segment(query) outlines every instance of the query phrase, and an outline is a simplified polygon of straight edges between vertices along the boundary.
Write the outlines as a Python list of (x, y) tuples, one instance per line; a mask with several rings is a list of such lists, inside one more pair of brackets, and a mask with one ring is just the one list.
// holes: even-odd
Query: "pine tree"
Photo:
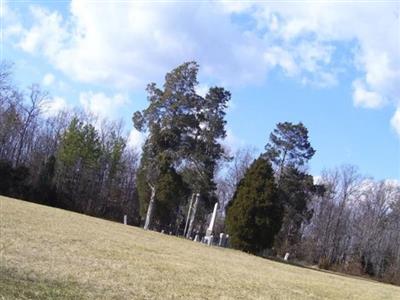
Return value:
[(228, 206), (227, 211), (226, 226), (231, 239), (230, 242), (234, 248), (249, 252), (256, 254), (264, 249), (269, 248), (273, 245), (274, 238), (280, 229), (283, 215), (283, 209), (278, 197), (277, 188), (274, 181), (274, 174), (270, 162), (264, 158), (261, 157), (254, 161), (239, 184), (232, 200)]
[(296, 255), (295, 246), (301, 239), (301, 226), (309, 221), (312, 215), (309, 205), (317, 187), (314, 186), (312, 176), (305, 171), (308, 162), (313, 156), (315, 152), (309, 141), (308, 130), (302, 123), (294, 124), (290, 122), (278, 123), (271, 135), (268, 143), (265, 147), (266, 151), (263, 156), (270, 159), (276, 172), (276, 179), (279, 190), (280, 199), (284, 206), (284, 214), (282, 227), (275, 241), (275, 247), (282, 255), (289, 251), (291, 256)]

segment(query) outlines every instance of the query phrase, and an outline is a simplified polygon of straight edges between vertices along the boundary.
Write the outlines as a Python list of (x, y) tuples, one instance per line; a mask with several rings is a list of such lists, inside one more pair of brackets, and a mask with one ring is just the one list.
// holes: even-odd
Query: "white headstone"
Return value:
[(127, 226), (127, 215), (124, 215), (123, 221), (125, 226), (126, 224)]
[(284, 260), (287, 261), (288, 261), (289, 257), (289, 254), (288, 251), (285, 255)]
[(225, 237), (224, 233), (220, 233), (219, 244), (220, 247), (224, 245), (224, 239)]
[(213, 241), (213, 237), (214, 237), (212, 234), (210, 237), (209, 235), (207, 242), (208, 246), (211, 246)]

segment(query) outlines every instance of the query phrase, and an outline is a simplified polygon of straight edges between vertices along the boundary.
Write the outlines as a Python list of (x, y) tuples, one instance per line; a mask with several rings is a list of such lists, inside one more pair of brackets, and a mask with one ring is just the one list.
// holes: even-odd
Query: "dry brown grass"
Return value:
[(263, 259), (233, 250), (211, 247), (179, 238), (146, 231), (141, 229), (61, 210), (16, 200), (0, 196), (1, 237), (0, 298), (41, 299), (45, 298), (70, 299), (207, 299), (400, 299), (400, 291), (399, 287), (351, 277), (347, 277), (284, 264)]

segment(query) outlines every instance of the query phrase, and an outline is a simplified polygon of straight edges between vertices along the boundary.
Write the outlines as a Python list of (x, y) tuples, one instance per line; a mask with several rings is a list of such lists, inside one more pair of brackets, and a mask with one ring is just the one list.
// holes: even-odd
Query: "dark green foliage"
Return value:
[(274, 238), (280, 229), (282, 220), (283, 208), (279, 200), (277, 188), (274, 182), (274, 176), (272, 168), (268, 160), (261, 157), (254, 161), (239, 184), (232, 200), (228, 206), (227, 211), (226, 224), (228, 232), (230, 235), (230, 242), (233, 247), (238, 249), (256, 254), (264, 249), (269, 248), (273, 245)]
[(279, 170), (281, 172), (284, 166), (288, 165), (291, 166), (303, 166), (315, 154), (315, 150), (311, 146), (308, 140), (308, 130), (301, 122), (297, 124), (293, 124), (290, 122), (285, 122), (281, 123), (278, 123), (277, 126), (270, 135), (270, 141), (265, 147), (266, 151), (265, 156), (272, 161)]
[(40, 173), (39, 174), (39, 178), (34, 190), (35, 190), (34, 194), (35, 194), (34, 198), (44, 204), (48, 205), (55, 206), (57, 202), (57, 195), (56, 188), (53, 181), (55, 173), (56, 158), (52, 154), (45, 163)]
[[(179, 210), (179, 206), (188, 196), (189, 191), (180, 174), (178, 174), (172, 165), (170, 159), (161, 156), (159, 164), (159, 174), (155, 183), (156, 192), (155, 203), (155, 209), (152, 222), (152, 227), (166, 228), (170, 225), (175, 223)], [(139, 168), (137, 176), (137, 186), (139, 195), (140, 207), (140, 214), (142, 218), (145, 218), (150, 197), (150, 188), (146, 176), (146, 170)]]
[[(161, 175), (162, 160), (167, 159), (173, 169), (180, 170), (193, 193), (202, 193), (202, 197), (211, 198), (216, 186), (213, 179), (217, 161), (226, 157), (219, 141), (226, 136), (225, 127), (225, 111), (231, 94), (223, 88), (215, 87), (211, 88), (205, 97), (198, 95), (195, 89), (198, 84), (197, 75), (199, 67), (196, 62), (186, 62), (165, 75), (165, 82), (162, 89), (158, 88), (156, 84), (152, 83), (147, 86), (148, 99), (149, 103), (148, 107), (142, 111), (138, 111), (133, 114), (133, 122), (136, 129), (145, 132), (150, 133), (143, 147), (143, 154), (138, 175), (138, 189), (141, 206), (140, 210), (142, 216), (146, 215), (150, 194), (149, 184), (155, 188), (157, 196), (157, 188)], [(168, 181), (178, 179), (171, 175)]]
[(159, 226), (164, 228), (170, 225), (170, 224), (174, 224), (177, 218), (179, 209), (179, 205), (188, 197), (188, 190), (180, 175), (174, 169), (169, 161), (165, 160), (161, 162), (160, 175), (156, 185), (157, 192), (156, 196), (155, 217)]
[(71, 122), (68, 129), (64, 135), (61, 141), (60, 149), (58, 153), (58, 161), (68, 167), (72, 167), (80, 164), (76, 167), (95, 167), (101, 154), (101, 146), (97, 131), (91, 124), (85, 124), (75, 117)]
[(309, 206), (311, 200), (316, 191), (313, 181), (313, 177), (292, 167), (288, 167), (283, 170), (279, 183), (279, 196), (284, 206), (284, 215), (282, 227), (276, 239), (276, 247), (281, 250), (282, 255), (289, 250), (293, 254), (291, 247), (297, 243), (298, 243), (301, 237), (300, 230), (302, 224), (308, 222), (312, 216), (312, 211)]
[(13, 167), (11, 163), (4, 160), (0, 160), (0, 194), (5, 195), (12, 197), (21, 197), (25, 198), (30, 196), (29, 171), (29, 169), (23, 166)]
[[(101, 204), (94, 204), (94, 201), (99, 201), (99, 191), (94, 179), (100, 168), (100, 159), (102, 152), (100, 141), (96, 129), (90, 124), (85, 124), (76, 117), (71, 122), (67, 130), (61, 139), (59, 150), (57, 154), (57, 165), (56, 169), (57, 179), (57, 186), (63, 189), (66, 201), (65, 205), (75, 210), (88, 213), (93, 212), (93, 206), (96, 205), (98, 209)], [(83, 194), (86, 197), (77, 202), (75, 199), (82, 197)]]
[(90, 118), (82, 113), (72, 114), (68, 111), (59, 112), (56, 116), (47, 116), (42, 113), (48, 94), (37, 85), (33, 85), (26, 91), (20, 91), (11, 80), (12, 70), (10, 64), (0, 62), (0, 194), (53, 206), (64, 208), (122, 222), (124, 214), (128, 216), (128, 224), (138, 224), (138, 210), (135, 173), (136, 173), (138, 157), (135, 151), (126, 147), (126, 137), (122, 135), (123, 129), (119, 123), (101, 120), (101, 128), (96, 128)]
[(312, 176), (307, 174), (302, 170), (309, 160), (314, 155), (315, 151), (310, 144), (308, 136), (308, 130), (302, 123), (294, 124), (290, 122), (278, 123), (274, 131), (270, 134), (269, 143), (265, 146), (266, 151), (264, 156), (272, 161), (276, 172), (276, 179), (279, 190), (279, 196), (284, 206), (284, 215), (282, 227), (276, 239), (275, 245), (279, 252), (283, 254), (288, 251), (293, 252), (292, 246), (300, 240), (301, 236), (300, 229), (302, 224), (307, 223), (312, 216), (312, 212), (309, 208), (309, 204), (315, 191)]
[(0, 193), (6, 195), (10, 195), (10, 189), (12, 185), (12, 178), (11, 173), (12, 175), (13, 169), (10, 161), (0, 160)]

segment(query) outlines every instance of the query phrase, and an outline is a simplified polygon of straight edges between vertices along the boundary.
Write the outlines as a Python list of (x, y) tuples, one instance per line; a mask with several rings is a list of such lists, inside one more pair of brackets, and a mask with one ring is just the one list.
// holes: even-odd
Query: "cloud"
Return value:
[(54, 58), (60, 51), (65, 46), (64, 42), (69, 36), (67, 30), (62, 24), (63, 20), (62, 16), (56, 11), (51, 12), (41, 7), (35, 6), (31, 6), (30, 12), (34, 21), (33, 26), (28, 29), (21, 30), (21, 37), (17, 45), (23, 50), (29, 53), (41, 52), (50, 59), (54, 60)]
[(118, 118), (118, 113), (120, 109), (129, 104), (128, 98), (121, 94), (116, 94), (112, 96), (108, 96), (103, 93), (97, 93), (90, 91), (80, 93), (79, 98), (80, 103), (86, 112), (94, 115), (101, 118), (110, 118), (114, 119)]
[(66, 101), (64, 98), (56, 96), (49, 100), (43, 103), (42, 107), (42, 111), (45, 116), (49, 117), (56, 116), (59, 112), (68, 108), (68, 106)]
[(55, 80), (55, 79), (54, 75), (50, 73), (46, 73), (42, 80), (43, 85), (45, 86), (49, 86), (53, 84)]
[[(106, 84), (116, 86), (143, 87), (144, 83), (157, 79), (173, 67), (185, 61), (196, 59), (202, 64), (202, 74), (211, 78), (217, 78), (222, 82), (241, 82), (258, 80), (265, 71), (265, 65), (254, 64), (262, 55), (250, 40), (254, 39), (251, 34), (244, 34), (232, 25), (229, 15), (224, 13), (219, 5), (214, 5), (210, 2), (203, 5), (172, 5), (165, 3), (126, 2), (122, 3), (103, 2), (99, 4), (92, 1), (72, 0), (70, 6), (70, 14), (64, 19), (57, 11), (50, 11), (37, 6), (31, 9), (33, 23), (31, 27), (25, 28), (17, 43), (21, 49), (29, 53), (44, 54), (54, 66), (76, 80), (83, 82)], [(235, 72), (237, 76), (229, 76)]]
[[(400, 106), (400, 4), (393, 2), (375, 2), (366, 4), (361, 2), (338, 3), (326, 1), (313, 1), (297, 3), (288, 3), (271, 2), (259, 3), (248, 1), (247, 5), (237, 6), (231, 2), (224, 2), (227, 7), (233, 6), (232, 11), (242, 16), (251, 15), (256, 22), (256, 28), (263, 39), (272, 43), (273, 47), (267, 50), (264, 57), (268, 64), (281, 68), (288, 77), (300, 78), (301, 82), (308, 84), (316, 84), (323, 87), (336, 84), (341, 73), (356, 70), (358, 74), (353, 82), (353, 102), (355, 106), (373, 109), (379, 108), (385, 105)], [(392, 126), (398, 130), (398, 108), (391, 121)]]
[(353, 82), (353, 98), (354, 104), (356, 107), (373, 108), (378, 108), (384, 105), (386, 103), (385, 102), (381, 95), (378, 93), (366, 90), (365, 84), (361, 81), (357, 80)]
[(395, 188), (400, 188), (400, 180), (398, 179), (387, 179), (386, 178), (385, 183), (387, 186), (391, 186)]
[(20, 21), (20, 16), (11, 8), (10, 7), (6, 1), (2, 1), (4, 2), (1, 2), (1, 8), (2, 12), (1, 16), (2, 32), (2, 42), (11, 37), (21, 35), (22, 32), (24, 28), (23, 27)]
[[(126, 2), (122, 3), (103, 2), (99, 4), (91, 1), (73, 0), (70, 5), (70, 14), (64, 19), (57, 11), (50, 11), (36, 6), (31, 9), (33, 25), (25, 30), (19, 42), (20, 47), (28, 52), (42, 51), (56, 67), (79, 81), (92, 82), (135, 87), (156, 79), (173, 67), (186, 60), (197, 59), (202, 66), (202, 74), (227, 84), (246, 84), (262, 81), (269, 70), (279, 66), (289, 77), (298, 76), (301, 82), (327, 86), (337, 83), (338, 61), (332, 59), (337, 52), (337, 43), (355, 41), (359, 47), (353, 62), (365, 74), (364, 81), (373, 92), (382, 93), (395, 87), (390, 82), (400, 77), (394, 66), (399, 65), (398, 44), (393, 37), (398, 36), (398, 20), (395, 15), (396, 4), (381, 5), (377, 4), (365, 5), (318, 2), (311, 2), (307, 5), (267, 2), (206, 1), (203, 5), (172, 5), (165, 3)], [(253, 26), (246, 26), (234, 20), (232, 16), (242, 16), (252, 21)], [(379, 19), (376, 23), (369, 21)]]
[(232, 130), (233, 129), (227, 128), (226, 132), (226, 136), (225, 138), (222, 142), (223, 147), (225, 148), (228, 153), (234, 152), (245, 145), (245, 141), (236, 136)]
[(400, 138), (400, 105), (396, 110), (392, 118), (391, 119), (391, 124), (394, 129)]
[(204, 84), (199, 84), (196, 88), (196, 93), (201, 96), (204, 97), (206, 96), (210, 88), (208, 85)]
[(133, 128), (130, 132), (129, 134), (127, 143), (128, 147), (135, 149), (137, 149), (141, 151), (141, 148), (145, 142), (146, 136), (145, 134)]
[(146, 83), (159, 80), (171, 68), (187, 60), (197, 60), (201, 66), (201, 76), (211, 82), (230, 86), (237, 85), (257, 84), (263, 81), (271, 70), (280, 69), (287, 76), (307, 85), (323, 87), (336, 85), (341, 74), (356, 69), (353, 84), (353, 101), (356, 106), (368, 108), (377, 108), (390, 103), (396, 107), (400, 101), (400, 68), (399, 19), (400, 4), (393, 2), (360, 3), (356, 2), (340, 3), (328, 1), (304, 1), (297, 3), (234, 1), (205, 1), (197, 5), (172, 5), (166, 2), (152, 3), (128, 1), (115, 3), (71, 0), (69, 13), (65, 15), (36, 6), (31, 9), (32, 25), (22, 28), (16, 25), (14, 31), (17, 36), (17, 45), (26, 52), (43, 55), (58, 69), (77, 81), (117, 87), (143, 88)]

